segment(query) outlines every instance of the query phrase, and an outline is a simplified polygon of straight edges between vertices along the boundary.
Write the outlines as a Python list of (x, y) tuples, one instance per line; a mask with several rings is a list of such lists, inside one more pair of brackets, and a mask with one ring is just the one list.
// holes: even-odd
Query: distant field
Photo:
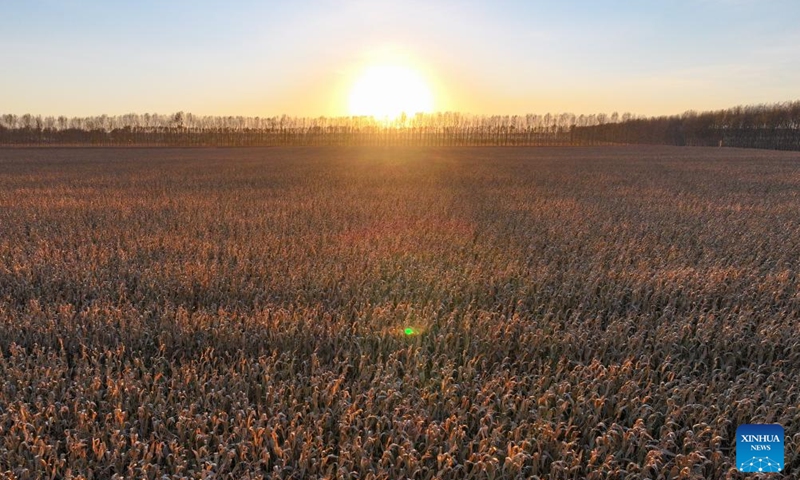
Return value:
[(797, 475), (800, 461), (800, 154), (720, 148), (633, 147), (565, 148), (502, 148), (42, 149), (0, 149), (0, 474), (14, 478), (209, 476), (223, 478), (512, 478), (735, 478), (734, 432), (743, 423), (782, 423), (786, 432), (786, 473)]

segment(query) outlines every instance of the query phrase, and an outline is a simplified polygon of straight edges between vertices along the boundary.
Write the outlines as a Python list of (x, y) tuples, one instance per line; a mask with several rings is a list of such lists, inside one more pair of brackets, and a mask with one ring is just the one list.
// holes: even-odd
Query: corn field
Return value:
[(781, 423), (786, 430), (785, 475), (798, 475), (800, 464), (800, 155), (786, 152), (691, 147), (481, 148), (237, 148), (233, 149), (0, 149), (0, 477), (20, 479), (190, 478), (495, 479), (669, 479), (746, 478), (735, 470), (735, 429), (743, 423)]

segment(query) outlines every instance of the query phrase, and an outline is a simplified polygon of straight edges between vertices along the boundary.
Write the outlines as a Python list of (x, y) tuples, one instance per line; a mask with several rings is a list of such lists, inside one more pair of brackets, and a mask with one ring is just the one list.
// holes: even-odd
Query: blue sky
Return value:
[(491, 1), (368, 1), (360, 0), (276, 2), (148, 1), (131, 2), (50, 0), (0, 1), (0, 113), (81, 115), (189, 111), (199, 114), (244, 115), (347, 115), (346, 95), (362, 67), (387, 61), (404, 63), (423, 73), (433, 91), (437, 109), (485, 114), (543, 113), (556, 111), (661, 114), (800, 99), (800, 2), (792, 0)]

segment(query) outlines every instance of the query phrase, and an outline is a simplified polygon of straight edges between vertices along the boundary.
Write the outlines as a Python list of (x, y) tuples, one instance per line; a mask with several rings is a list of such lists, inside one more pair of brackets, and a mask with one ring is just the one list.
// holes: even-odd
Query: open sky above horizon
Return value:
[(87, 115), (185, 111), (201, 115), (292, 116), (348, 116), (348, 94), (364, 69), (376, 64), (404, 65), (420, 75), (430, 87), (434, 110), (489, 114), (630, 112), (649, 116), (800, 99), (800, 3), (795, 0), (545, 1), (402, 1), (358, 0), (275, 2), (151, 1), (129, 2), (46, 0), (0, 1), (0, 66), (0, 113), (82, 116)]

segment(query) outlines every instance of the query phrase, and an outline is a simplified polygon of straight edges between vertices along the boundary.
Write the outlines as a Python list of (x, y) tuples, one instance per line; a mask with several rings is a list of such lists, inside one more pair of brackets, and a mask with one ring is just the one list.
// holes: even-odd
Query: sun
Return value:
[(420, 112), (427, 113), (431, 112), (433, 108), (433, 95), (424, 78), (416, 71), (408, 67), (391, 65), (366, 67), (351, 88), (349, 99), (349, 110), (351, 115), (358, 116), (371, 116), (377, 119), (394, 119), (402, 114), (413, 115)]

